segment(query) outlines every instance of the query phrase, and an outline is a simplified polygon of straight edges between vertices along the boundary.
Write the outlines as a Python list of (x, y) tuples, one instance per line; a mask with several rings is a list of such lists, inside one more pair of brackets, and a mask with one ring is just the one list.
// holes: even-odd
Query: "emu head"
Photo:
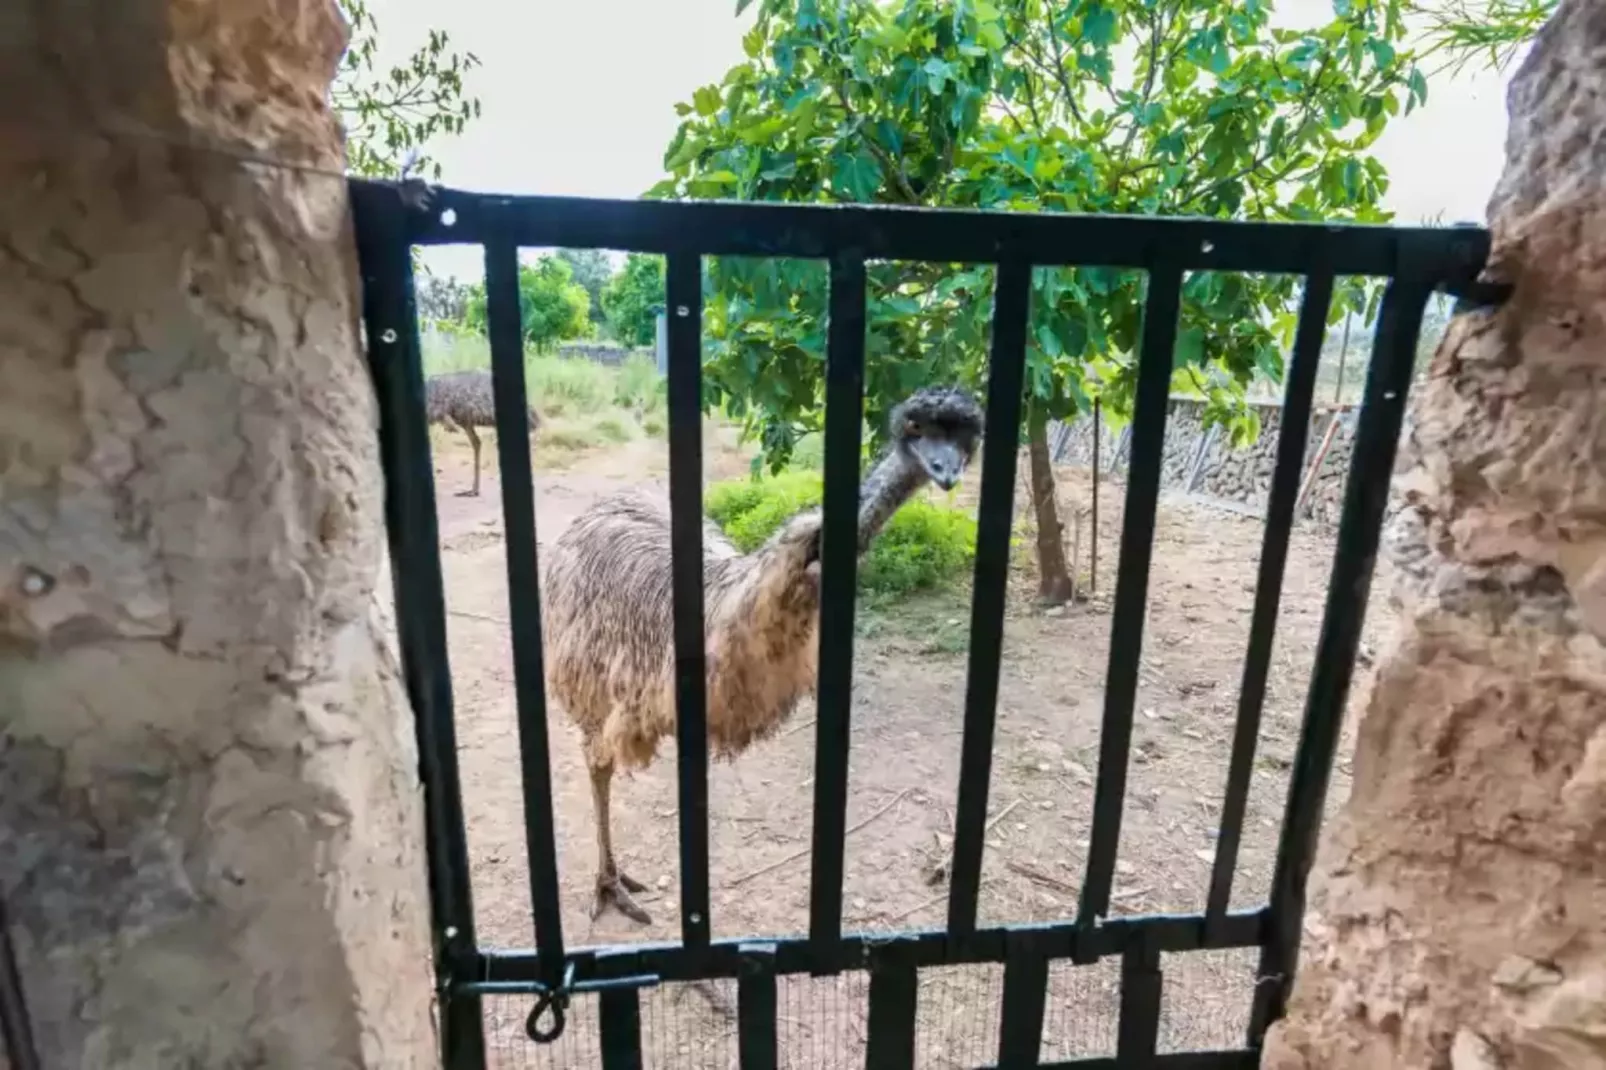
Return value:
[(924, 387), (893, 409), (888, 426), (897, 450), (945, 491), (955, 486), (969, 463), (982, 436), (984, 419), (982, 408), (970, 394), (955, 386)]

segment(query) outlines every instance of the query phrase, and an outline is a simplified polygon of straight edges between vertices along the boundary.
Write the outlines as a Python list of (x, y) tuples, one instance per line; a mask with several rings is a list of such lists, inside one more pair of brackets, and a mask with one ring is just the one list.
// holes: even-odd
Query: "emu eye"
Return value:
[(923, 428), (919, 422), (911, 419), (905, 421), (904, 432), (905, 434), (912, 437), (920, 437), (923, 433)]

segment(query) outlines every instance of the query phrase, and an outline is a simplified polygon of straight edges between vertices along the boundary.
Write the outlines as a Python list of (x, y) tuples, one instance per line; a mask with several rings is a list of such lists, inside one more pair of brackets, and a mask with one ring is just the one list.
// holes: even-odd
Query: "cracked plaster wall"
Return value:
[(1351, 798), (1324, 842), (1290, 1016), (1272, 1030), (1262, 1065), (1277, 1070), (1587, 1070), (1606, 1067), (1606, 420), (1606, 6), (1594, 0), (1564, 0), (1511, 84), (1506, 170), (1489, 206), (1495, 241), (1489, 275), (1516, 287), (1504, 309), (1457, 318), (1436, 354), (1409, 439), (1399, 484), (1405, 505), (1390, 536), (1405, 611), (1399, 636), (1383, 660), (1358, 733)]
[[(10, 912), (42, 1058), (49, 1068), (420, 1067), (435, 1063), (421, 810), (411, 723), (382, 608), (382, 492), (371, 390), (357, 345), (356, 280), (339, 130), (324, 101), (347, 32), (334, 0), (92, 0), (77, 4), (27, 0), (0, 15), (0, 888)], [(247, 163), (242, 157), (287, 161), (301, 169)]]

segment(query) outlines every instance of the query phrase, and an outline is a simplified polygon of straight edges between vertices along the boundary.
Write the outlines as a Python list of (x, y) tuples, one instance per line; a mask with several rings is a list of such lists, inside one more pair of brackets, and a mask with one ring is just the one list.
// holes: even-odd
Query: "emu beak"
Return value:
[(950, 442), (928, 438), (920, 438), (911, 444), (929, 478), (945, 491), (950, 490), (959, 482), (965, 466), (966, 459), (958, 446)]

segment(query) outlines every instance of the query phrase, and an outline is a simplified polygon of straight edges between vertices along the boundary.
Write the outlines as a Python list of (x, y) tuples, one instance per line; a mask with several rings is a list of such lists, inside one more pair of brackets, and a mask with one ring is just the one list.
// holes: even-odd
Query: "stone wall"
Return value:
[[(1241, 504), (1263, 514), (1275, 464), (1282, 406), (1272, 402), (1254, 402), (1262, 428), (1256, 441), (1240, 449), (1232, 449), (1226, 428), (1204, 428), (1202, 402), (1188, 397), (1173, 397), (1168, 415), (1162, 470), (1162, 487)], [(1328, 524), (1337, 523), (1350, 457), (1357, 409), (1325, 407), (1312, 413), (1303, 466), (1307, 469), (1334, 419), (1339, 423), (1323, 459), (1321, 469), (1298, 517)], [(1093, 422), (1089, 416), (1051, 430), (1056, 462), (1085, 466), (1092, 464)], [(1100, 463), (1106, 473), (1124, 474), (1129, 457), (1130, 425), (1113, 432), (1107, 424), (1101, 426)]]
[(564, 342), (559, 345), (556, 351), (558, 357), (589, 360), (609, 366), (617, 366), (621, 364), (635, 352), (651, 358), (653, 351), (649, 348), (631, 349), (613, 343), (603, 342)]

